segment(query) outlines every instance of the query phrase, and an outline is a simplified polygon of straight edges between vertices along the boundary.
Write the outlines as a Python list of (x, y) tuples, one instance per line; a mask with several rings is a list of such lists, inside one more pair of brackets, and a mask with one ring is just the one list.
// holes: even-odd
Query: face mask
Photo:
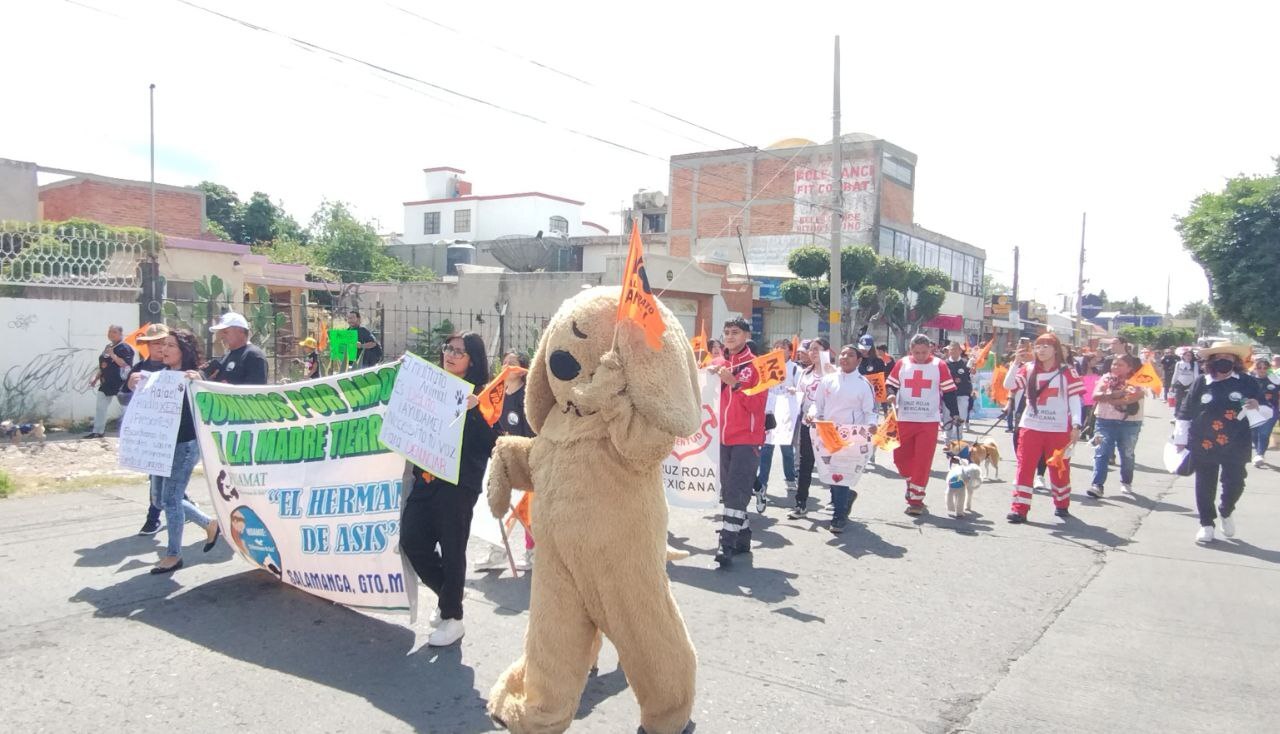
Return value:
[(1214, 359), (1210, 364), (1212, 371), (1216, 373), (1228, 373), (1233, 371), (1235, 364), (1233, 360), (1227, 359)]

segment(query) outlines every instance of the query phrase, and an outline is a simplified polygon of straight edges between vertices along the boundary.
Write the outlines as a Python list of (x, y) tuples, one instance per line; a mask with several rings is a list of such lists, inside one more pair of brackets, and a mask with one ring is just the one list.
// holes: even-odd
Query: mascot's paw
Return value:
[(689, 551), (675, 549), (668, 546), (666, 550), (666, 561), (671, 562), (685, 559), (691, 556)]
[(620, 355), (612, 350), (603, 355), (589, 383), (573, 388), (575, 403), (581, 408), (594, 413), (607, 409), (626, 388), (627, 380)]

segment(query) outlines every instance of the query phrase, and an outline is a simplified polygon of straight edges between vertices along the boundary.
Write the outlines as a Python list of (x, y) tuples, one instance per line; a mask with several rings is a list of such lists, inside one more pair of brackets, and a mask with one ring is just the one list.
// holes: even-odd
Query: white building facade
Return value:
[(471, 193), (471, 184), (461, 178), (465, 171), (449, 167), (425, 168), (426, 199), (404, 202), (404, 225), (402, 243), (419, 244), (447, 241), (480, 242), (511, 236), (531, 237), (540, 232), (547, 237), (562, 235), (566, 237), (594, 236), (607, 233), (607, 229), (600, 225), (582, 220), (583, 202), (537, 191), (491, 195), (476, 195)]

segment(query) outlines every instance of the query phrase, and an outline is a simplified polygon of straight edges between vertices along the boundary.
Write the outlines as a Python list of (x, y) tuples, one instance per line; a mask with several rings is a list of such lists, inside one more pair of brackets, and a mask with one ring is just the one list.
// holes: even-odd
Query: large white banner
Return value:
[(121, 423), (118, 456), (119, 466), (156, 476), (170, 477), (183, 404), (186, 399), (187, 379), (182, 371), (165, 370), (145, 374), (134, 391)]
[(717, 376), (704, 370), (699, 372), (702, 380), (702, 420), (699, 430), (690, 437), (677, 439), (672, 451), (663, 462), (664, 487), (670, 505), (694, 508), (711, 508), (719, 505), (719, 469), (720, 443), (719, 398), (721, 382)]
[(193, 382), (190, 391), (198, 438), (213, 505), (228, 542), (245, 560), (276, 575), (281, 581), (321, 597), (356, 608), (408, 612), (416, 595), (416, 579), (398, 553), (404, 460), (378, 440), (399, 365), (389, 365), (279, 386), (239, 386), (202, 382)]
[[(815, 157), (810, 165), (797, 165), (794, 171), (793, 194), (794, 198), (793, 231), (804, 233), (826, 233), (831, 231), (831, 208), (833, 183), (831, 173), (832, 157)], [(868, 231), (874, 226), (877, 201), (875, 187), (876, 173), (874, 159), (842, 160), (843, 217), (841, 231), (850, 233)]]
[(406, 353), (393, 389), (381, 429), (380, 440), (420, 468), (451, 483), (458, 482), (467, 395), (472, 394), (472, 385), (414, 354)]

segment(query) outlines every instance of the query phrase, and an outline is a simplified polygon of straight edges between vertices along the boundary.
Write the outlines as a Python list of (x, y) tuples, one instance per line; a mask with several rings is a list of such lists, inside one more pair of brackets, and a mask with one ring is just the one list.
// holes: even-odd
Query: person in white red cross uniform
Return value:
[[(1067, 361), (1064, 346), (1054, 333), (1046, 333), (1036, 339), (1030, 354), (1023, 350), (1019, 351), (1005, 381), (1005, 388), (1025, 390), (1026, 407), (1020, 420), (1017, 454), (1017, 470), (1011, 511), (1006, 518), (1011, 523), (1026, 522), (1032, 496), (1032, 478), (1039, 460), (1051, 458), (1055, 451), (1066, 450), (1078, 440), (1083, 414), (1083, 382)], [(1049, 465), (1050, 487), (1057, 517), (1068, 517), (1071, 493), (1069, 460)]]
[(956, 385), (945, 363), (933, 355), (933, 341), (925, 334), (918, 334), (911, 339), (909, 356), (896, 361), (886, 381), (890, 404), (896, 405), (899, 446), (894, 452), (894, 461), (899, 474), (906, 480), (906, 514), (919, 515), (926, 511), (925, 493), (935, 452), (940, 423), (941, 410), (944, 406), (952, 421), (958, 420), (959, 414), (955, 393)]

